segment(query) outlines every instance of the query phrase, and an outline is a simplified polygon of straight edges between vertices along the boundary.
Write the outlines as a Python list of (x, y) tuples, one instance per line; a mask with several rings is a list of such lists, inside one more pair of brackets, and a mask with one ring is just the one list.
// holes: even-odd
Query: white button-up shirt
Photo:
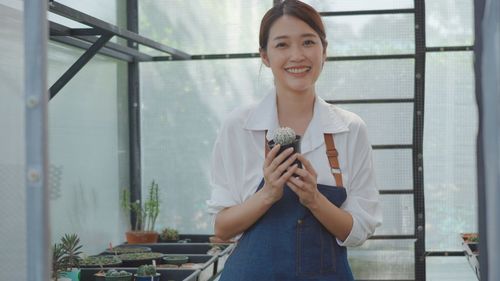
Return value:
[[(358, 246), (374, 233), (376, 227), (380, 225), (382, 220), (382, 214), (379, 202), (379, 195), (375, 181), (371, 145), (368, 140), (366, 126), (364, 122), (355, 114), (327, 103), (317, 95), (314, 104), (313, 116), (307, 129), (301, 139), (301, 154), (311, 162), (318, 175), (316, 183), (332, 186), (336, 185), (326, 153), (326, 147), (324, 141), (324, 133), (333, 133), (344, 186), (347, 193), (347, 199), (340, 207), (352, 215), (353, 219), (353, 227), (348, 237), (344, 241), (336, 240), (342, 246)], [(272, 93), (264, 98), (260, 103), (239, 108), (233, 111), (224, 122), (214, 146), (211, 167), (211, 179), (212, 191), (211, 198), (207, 201), (209, 213), (215, 215), (224, 208), (240, 204), (246, 200), (255, 193), (263, 176), (263, 165), (265, 157), (265, 142), (272, 139), (273, 132), (279, 127), (277, 112), (276, 95)]]

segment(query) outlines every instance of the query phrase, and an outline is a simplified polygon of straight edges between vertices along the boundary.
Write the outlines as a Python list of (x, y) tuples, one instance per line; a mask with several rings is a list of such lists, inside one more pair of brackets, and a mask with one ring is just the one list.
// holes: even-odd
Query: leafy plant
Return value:
[(148, 197), (143, 205), (139, 200), (132, 202), (130, 200), (130, 191), (126, 189), (122, 190), (121, 204), (124, 209), (134, 213), (136, 217), (135, 224), (132, 228), (133, 231), (154, 231), (155, 226), (157, 218), (159, 214), (159, 198), (158, 193), (159, 187), (157, 183), (153, 180), (149, 188), (148, 193)]
[(62, 259), (64, 255), (64, 251), (61, 244), (57, 243), (55, 243), (52, 248), (52, 278), (56, 281), (57, 281), (60, 276), (61, 273), (64, 269), (65, 268), (63, 264)]
[(72, 268), (79, 268), (80, 261), (83, 259), (79, 256), (83, 253), (79, 250), (83, 247), (81, 246), (79, 236), (75, 234), (65, 234), (62, 238), (60, 244), (62, 248), (64, 254), (61, 260), (66, 269), (69, 270)]
[(179, 238), (179, 234), (178, 230), (177, 230), (173, 228), (169, 228), (167, 227), (163, 229), (160, 235), (160, 237), (164, 240), (178, 240)]
[(136, 275), (141, 277), (152, 276), (156, 276), (156, 267), (153, 265), (142, 265), (138, 267)]
[(108, 266), (113, 265), (115, 266), (121, 264), (122, 261), (116, 256), (112, 255), (99, 255), (95, 256), (89, 256), (85, 258), (80, 261), (80, 266), (83, 267), (93, 267)]

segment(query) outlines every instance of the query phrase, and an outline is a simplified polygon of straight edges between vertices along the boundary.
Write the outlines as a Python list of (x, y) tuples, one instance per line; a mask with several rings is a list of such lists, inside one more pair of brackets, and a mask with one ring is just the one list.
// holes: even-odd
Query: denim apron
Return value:
[[(219, 281), (350, 281), (354, 280), (347, 258), (346, 248), (338, 245), (334, 236), (314, 217), (310, 211), (299, 202), (299, 198), (289, 187), (285, 185), (283, 197), (272, 206), (260, 219), (245, 232), (227, 261)], [(342, 181), (332, 134), (325, 134), (325, 141), (327, 148), (327, 153), (334, 177), (338, 186), (317, 185), (318, 189), (327, 199), (339, 208), (346, 199), (346, 192), (342, 185)], [(264, 180), (259, 184), (258, 191), (263, 187)]]

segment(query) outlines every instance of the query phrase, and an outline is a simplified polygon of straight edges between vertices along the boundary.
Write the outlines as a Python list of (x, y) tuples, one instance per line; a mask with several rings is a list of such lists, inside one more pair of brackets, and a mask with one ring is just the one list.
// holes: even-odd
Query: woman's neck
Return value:
[(312, 118), (315, 99), (315, 92), (313, 91), (299, 93), (279, 91), (278, 89), (277, 94), (277, 107), (279, 123), (281, 127), (291, 127), (299, 135), (304, 135), (305, 132)]

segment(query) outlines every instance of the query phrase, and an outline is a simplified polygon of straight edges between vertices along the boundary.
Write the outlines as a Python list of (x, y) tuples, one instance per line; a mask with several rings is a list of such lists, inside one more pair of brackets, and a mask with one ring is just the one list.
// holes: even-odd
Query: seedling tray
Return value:
[[(187, 269), (164, 269), (158, 268), (157, 272), (161, 274), (160, 281), (197, 281), (198, 276), (200, 272), (199, 270)], [(100, 268), (82, 268), (80, 274), (80, 281), (96, 281), (94, 274), (100, 271)], [(136, 274), (137, 268), (114, 268), (119, 271), (122, 270)]]

